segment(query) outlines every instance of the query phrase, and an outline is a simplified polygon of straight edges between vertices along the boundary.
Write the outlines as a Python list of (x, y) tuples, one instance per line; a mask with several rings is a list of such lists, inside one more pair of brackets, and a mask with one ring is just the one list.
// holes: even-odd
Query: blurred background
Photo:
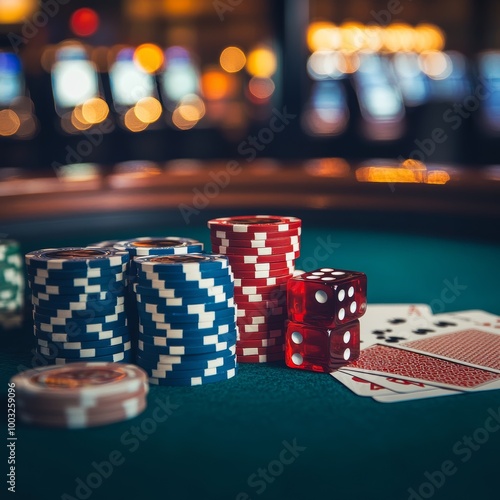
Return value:
[[(184, 202), (193, 204), (193, 188), (202, 188), (232, 161), (244, 174), (227, 174), (234, 182), (211, 202), (210, 209), (259, 212), (266, 208), (343, 209), (401, 213), (402, 209), (427, 215), (446, 212), (480, 217), (487, 229), (499, 219), (500, 137), (500, 2), (493, 0), (329, 0), (61, 0), (0, 0), (0, 196), (5, 209), (0, 217), (7, 221), (59, 212), (80, 213), (96, 211), (95, 202), (111, 210), (162, 208), (177, 208)], [(101, 198), (77, 197), (82, 192)]]

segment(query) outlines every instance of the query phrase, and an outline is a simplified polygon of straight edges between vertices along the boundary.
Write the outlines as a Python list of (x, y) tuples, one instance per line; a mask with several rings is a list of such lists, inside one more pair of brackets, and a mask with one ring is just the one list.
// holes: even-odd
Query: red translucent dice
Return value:
[(288, 315), (291, 321), (330, 328), (348, 323), (363, 316), (366, 310), (367, 279), (365, 273), (329, 268), (323, 268), (292, 278), (288, 283), (287, 293)]
[(357, 359), (360, 352), (360, 325), (358, 319), (353, 322), (331, 329), (297, 323), (290, 321), (287, 326), (285, 352), (285, 360), (288, 367), (323, 372), (330, 372)]
[(322, 268), (315, 271), (304, 273), (289, 280), (287, 287), (287, 303), (289, 320), (285, 337), (285, 361), (289, 367), (320, 372), (330, 372), (357, 359), (360, 352), (360, 325), (358, 319), (366, 312), (367, 279), (365, 273), (329, 268)]

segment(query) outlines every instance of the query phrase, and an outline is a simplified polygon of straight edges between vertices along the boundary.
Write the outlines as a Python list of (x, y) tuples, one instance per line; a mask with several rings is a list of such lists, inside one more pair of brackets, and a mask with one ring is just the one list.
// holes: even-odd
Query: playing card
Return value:
[(463, 363), (469, 366), (493, 370), (500, 374), (500, 335), (477, 327), (461, 329), (446, 333), (435, 335), (421, 339), (403, 342), (394, 347), (411, 351), (438, 357), (442, 359)]
[(456, 312), (436, 315), (435, 318), (441, 319), (443, 318), (452, 321), (457, 318), (461, 320), (473, 323), (474, 325), (491, 328), (494, 330), (500, 331), (500, 316), (495, 315), (485, 311), (479, 310), (467, 310)]
[(435, 388), (435, 389), (407, 394), (400, 394), (396, 393), (385, 395), (387, 394), (374, 395), (373, 399), (379, 402), (386, 403), (404, 402), (413, 400), (430, 398), (463, 394), (463, 391), (456, 391), (452, 390), (442, 389)]
[(350, 372), (348, 368), (343, 368), (334, 373), (341, 372), (353, 376), (358, 376), (368, 381), (397, 393), (404, 393), (406, 394), (418, 392), (426, 390), (434, 390), (435, 386), (430, 386), (420, 382), (402, 379), (397, 378), (389, 375), (377, 375), (370, 373), (366, 373), (361, 374), (354, 371)]
[(394, 395), (394, 391), (387, 389), (382, 386), (359, 377), (358, 374), (349, 374), (337, 371), (330, 374), (358, 396), (367, 396), (371, 397), (375, 394)]
[(360, 320), (361, 336), (361, 349), (364, 349), (376, 343), (393, 344), (409, 339), (413, 337), (412, 331), (428, 326), (432, 316), (432, 310), (428, 305), (422, 304), (369, 304), (366, 312)]
[(381, 375), (390, 375), (395, 377), (419, 382), (443, 388), (468, 391), (493, 389), (500, 388), (500, 374), (490, 371), (409, 351), (382, 345), (375, 345), (361, 352), (360, 358), (356, 361), (347, 365), (350, 372), (370, 373)]

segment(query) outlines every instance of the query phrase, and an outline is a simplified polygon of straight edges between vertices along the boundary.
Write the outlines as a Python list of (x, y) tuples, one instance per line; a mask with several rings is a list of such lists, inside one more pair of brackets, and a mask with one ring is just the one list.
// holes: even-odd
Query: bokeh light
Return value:
[(234, 73), (239, 71), (245, 67), (246, 61), (246, 57), (243, 51), (237, 47), (229, 46), (223, 50), (220, 56), (220, 64), (222, 68), (226, 71), (230, 73)]
[(419, 65), (421, 69), (426, 75), (435, 80), (442, 80), (448, 78), (451, 74), (453, 70), (453, 64), (451, 58), (446, 53), (438, 51), (426, 51), (419, 55)]
[(101, 98), (91, 98), (81, 105), (81, 110), (82, 118), (88, 123), (93, 124), (97, 124), (102, 122), (108, 117), (109, 111), (109, 107), (105, 100)]
[(208, 100), (218, 100), (226, 98), (233, 94), (235, 89), (234, 80), (234, 76), (217, 69), (208, 69), (202, 74), (201, 81), (201, 86), (203, 94)]
[(135, 113), (135, 108), (130, 108), (127, 112), (124, 117), (124, 124), (126, 128), (130, 131), (135, 133), (143, 131), (148, 127), (148, 124), (140, 120)]
[(311, 52), (319, 50), (331, 50), (339, 48), (341, 43), (340, 36), (341, 38), (340, 32), (333, 23), (322, 21), (317, 21), (310, 24), (307, 31), (307, 44)]
[(25, 22), (27, 17), (31, 15), (38, 7), (38, 0), (0, 0), (0, 24), (13, 24)]
[(180, 116), (184, 119), (190, 122), (193, 121), (197, 122), (202, 119), (205, 114), (206, 110), (205, 105), (202, 99), (198, 96), (194, 94), (189, 94), (181, 99), (179, 103), (178, 110)]
[(164, 56), (163, 52), (160, 47), (154, 44), (147, 43), (141, 45), (135, 50), (134, 55), (134, 62), (144, 71), (151, 74), (157, 72), (163, 66), (164, 60)]
[(275, 89), (275, 85), (272, 79), (268, 78), (262, 78), (252, 77), (248, 84), (248, 88), (250, 93), (257, 98), (262, 100), (267, 99), (273, 94)]
[(266, 46), (259, 46), (250, 52), (247, 59), (246, 69), (250, 75), (260, 78), (269, 78), (276, 72), (277, 66), (277, 62), (276, 57), (272, 49)]
[(160, 102), (156, 98), (152, 97), (146, 97), (139, 100), (135, 106), (134, 111), (136, 117), (142, 122), (146, 124), (151, 124), (157, 121), (160, 117), (162, 113), (162, 107)]
[(16, 134), (20, 127), (21, 123), (20, 119), (18, 115), (15, 111), (9, 109), (5, 109), (0, 112), (0, 136), (6, 137)]
[(96, 11), (92, 9), (88, 8), (82, 8), (75, 11), (72, 15), (70, 19), (70, 25), (71, 29), (75, 35), (82, 37), (88, 37), (94, 34), (97, 30), (99, 26), (99, 17)]

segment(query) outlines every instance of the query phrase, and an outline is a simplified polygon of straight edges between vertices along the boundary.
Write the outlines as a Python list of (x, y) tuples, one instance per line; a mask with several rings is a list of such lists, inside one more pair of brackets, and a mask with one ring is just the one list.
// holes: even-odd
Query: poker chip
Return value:
[[(126, 271), (129, 260), (128, 252), (106, 247), (70, 247), (57, 249), (45, 249), (28, 253), (25, 257), (28, 275), (28, 282), (32, 295), (34, 333), (37, 340), (37, 352), (49, 363), (63, 364), (67, 361), (84, 358), (89, 360), (112, 361), (124, 361), (129, 359), (131, 346), (125, 302), (126, 284)], [(70, 347), (65, 347), (65, 343), (70, 343)]]
[(298, 218), (267, 215), (216, 218), (208, 222), (211, 233), (212, 251), (227, 256), (234, 278), (234, 299), (239, 337), (237, 344), (237, 357), (245, 362), (265, 362), (271, 359), (267, 356), (278, 354), (283, 360), (283, 350), (286, 316), (287, 282), (293, 277), (295, 269), (295, 261), (300, 255), (301, 222)]
[(218, 367), (202, 368), (195, 368), (183, 370), (170, 370), (154, 369), (146, 370), (149, 376), (154, 378), (171, 379), (191, 379), (195, 377), (208, 377), (216, 375), (221, 375), (227, 373), (228, 370), (236, 368), (236, 360), (234, 357), (230, 360)]
[(38, 278), (48, 278), (66, 280), (80, 278), (103, 278), (115, 275), (120, 272), (125, 273), (127, 270), (127, 264), (121, 264), (123, 265), (110, 267), (98, 268), (100, 267), (71, 270), (62, 269), (64, 270), (38, 268), (30, 266), (26, 266), (26, 269), (29, 275)]
[(243, 264), (236, 263), (232, 263), (231, 267), (234, 273), (238, 274), (240, 276), (242, 272), (249, 272), (270, 271), (281, 270), (285, 268), (293, 270), (295, 265), (293, 260), (289, 261), (286, 261), (270, 263)]
[[(133, 260), (137, 270), (137, 278), (133, 288), (137, 302), (137, 309), (139, 318), (137, 363), (147, 371), (151, 382), (160, 385), (193, 385), (196, 379), (196, 385), (231, 378), (230, 372), (236, 368), (235, 348), (238, 333), (236, 323), (236, 311), (233, 298), (234, 292), (233, 275), (226, 256), (195, 252), (181, 255), (152, 255), (137, 257)], [(199, 356), (209, 356), (206, 360), (226, 357), (225, 362), (218, 367), (198, 366), (207, 362)], [(176, 364), (177, 371), (158, 369), (158, 363)], [(162, 356), (167, 356), (177, 361), (169, 363)]]
[(287, 275), (285, 276), (268, 278), (252, 279), (243, 279), (236, 277), (234, 279), (234, 285), (235, 289), (236, 289), (248, 286), (254, 286), (258, 287), (276, 285), (286, 285), (291, 276)]
[(140, 359), (149, 366), (165, 364), (173, 365), (177, 365), (180, 370), (186, 361), (189, 363), (199, 362), (208, 362), (222, 357), (224, 358), (234, 356), (236, 352), (236, 346), (230, 346), (228, 349), (196, 354), (192, 355), (187, 358), (181, 355), (157, 354), (142, 355), (141, 352), (137, 353), (137, 359)]
[[(235, 360), (234, 352), (230, 352), (225, 356), (219, 356), (220, 353), (216, 353), (217, 357), (212, 359), (200, 360), (182, 360), (182, 362), (164, 363), (151, 363), (143, 362), (146, 366), (142, 368), (148, 373), (153, 370), (156, 370), (164, 372), (181, 372), (189, 370), (199, 369), (202, 370), (210, 368), (216, 368), (234, 364)], [(180, 358), (174, 356), (171, 358)], [(158, 375), (151, 375), (158, 377)], [(196, 356), (192, 356), (193, 359)]]
[(73, 319), (92, 319), (96, 317), (101, 317), (116, 314), (125, 311), (125, 303), (103, 307), (98, 307), (94, 308), (92, 307), (85, 309), (73, 309), (43, 308), (33, 304), (33, 312), (42, 316), (51, 317)]
[(208, 227), (213, 231), (221, 230), (236, 233), (246, 233), (251, 234), (258, 233), (279, 233), (285, 231), (290, 231), (296, 229), (300, 229), (301, 225), (301, 220), (295, 217), (264, 215), (256, 215), (252, 216), (239, 216), (213, 219), (208, 222)]
[(11, 381), (16, 387), (16, 404), (20, 420), (25, 423), (50, 427), (75, 428), (85, 428), (122, 421), (139, 415), (146, 408), (146, 397), (149, 390), (146, 372), (133, 365), (108, 362), (82, 362), (76, 361), (66, 366), (50, 366), (22, 372), (12, 377)]
[(217, 271), (228, 268), (229, 264), (227, 257), (220, 255), (212, 255), (197, 253), (188, 255), (172, 257), (168, 256), (156, 256), (144, 258), (137, 258), (133, 260), (141, 271), (160, 272), (169, 272), (176, 273), (182, 276), (191, 272), (204, 273), (208, 273), (212, 270)]
[(275, 354), (280, 353), (284, 356), (284, 344), (279, 344), (281, 345), (277, 345), (265, 347), (258, 346), (250, 347), (237, 347), (236, 352), (237, 356), (240, 355), (245, 356), (250, 355), (271, 354)]
[(140, 336), (141, 341), (145, 344), (162, 347), (184, 346), (190, 348), (206, 346), (226, 342), (235, 342), (237, 335), (235, 328), (231, 332), (224, 334), (205, 335), (196, 337), (185, 337), (178, 339), (164, 336), (144, 335), (144, 334)]
[(225, 274), (227, 275), (216, 278), (207, 278), (196, 281), (185, 281), (163, 280), (150, 280), (138, 278), (137, 282), (140, 286), (153, 288), (157, 290), (170, 289), (174, 288), (178, 290), (191, 290), (210, 289), (219, 286), (227, 286), (233, 284), (233, 279), (232, 275)]
[(239, 232), (231, 230), (229, 226), (223, 230), (215, 230), (211, 231), (211, 237), (219, 239), (227, 239), (231, 241), (241, 239), (262, 240), (271, 240), (276, 237), (281, 238), (297, 236), (301, 237), (301, 226), (297, 227), (288, 231), (270, 232), (253, 232), (250, 234), (247, 232)]
[(6, 330), (17, 328), (22, 324), (22, 311), (24, 304), (24, 286), (25, 284), (22, 259), (20, 252), (20, 247), (18, 242), (14, 240), (4, 239), (0, 239), (0, 328)]
[(300, 243), (300, 239), (298, 236), (270, 238), (265, 240), (245, 239), (222, 239), (212, 236), (211, 241), (212, 245), (224, 247), (239, 248), (251, 248), (274, 247), (282, 247), (294, 245), (298, 245)]
[(94, 348), (105, 347), (110, 347), (121, 344), (130, 340), (130, 337), (123, 337), (119, 336), (108, 339), (94, 341), (76, 342), (55, 342), (43, 339), (38, 338), (37, 343), (38, 345), (46, 348), (50, 348), (53, 343), (58, 348), (65, 350), (78, 350)]
[(178, 329), (170, 328), (154, 328), (156, 325), (144, 327), (141, 323), (139, 326), (139, 332), (145, 335), (153, 335), (157, 337), (165, 337), (174, 339), (191, 338), (200, 338), (209, 335), (220, 335), (228, 333), (232, 331), (236, 331), (236, 322), (234, 321), (202, 329), (196, 328), (176, 328)]
[(183, 299), (187, 302), (194, 301), (194, 299), (200, 298), (206, 301), (210, 301), (211, 298), (219, 296), (223, 294), (229, 297), (233, 297), (234, 293), (234, 287), (232, 283), (227, 284), (229, 285), (221, 285), (210, 288), (205, 288), (197, 289), (196, 287), (192, 288), (183, 288), (179, 289), (175, 288), (165, 289), (157, 289), (145, 287), (135, 284), (133, 288), (137, 296), (163, 298), (178, 298)]
[(292, 245), (269, 247), (248, 248), (240, 247), (227, 246), (217, 245), (212, 245), (212, 251), (215, 253), (229, 256), (232, 255), (249, 255), (253, 256), (276, 255), (284, 255), (292, 253), (294, 258), (293, 260), (299, 257), (300, 253), (300, 244), (294, 244)]
[(284, 333), (284, 329), (282, 327), (281, 329), (269, 330), (262, 332), (257, 331), (255, 332), (243, 332), (242, 333), (240, 329), (239, 338), (240, 341), (253, 340), (261, 340), (277, 338), (283, 338)]
[(178, 255), (197, 252), (203, 252), (203, 243), (193, 239), (171, 236), (165, 237), (142, 237), (118, 242), (114, 246), (115, 249), (126, 251), (132, 256), (167, 255)]
[[(129, 363), (133, 361), (134, 356), (132, 354), (132, 350), (127, 351), (105, 356), (100, 356), (96, 357), (91, 361), (104, 362)], [(57, 365), (62, 365), (81, 361), (81, 358), (65, 358), (67, 357), (59, 358), (56, 357), (51, 360)]]
[(25, 259), (26, 265), (35, 268), (61, 270), (72, 270), (92, 268), (108, 268), (116, 266), (121, 266), (129, 261), (129, 253), (108, 248), (78, 247), (71, 247), (65, 248), (44, 249), (29, 253), (25, 255)]
[(159, 354), (180, 355), (188, 356), (197, 354), (212, 353), (228, 349), (235, 342), (222, 342), (208, 345), (196, 346), (154, 346), (144, 343), (141, 339), (138, 342), (138, 352), (141, 352), (142, 357), (155, 356)]
[(278, 353), (274, 354), (266, 354), (250, 355), (246, 355), (238, 354), (237, 359), (238, 363), (266, 363), (270, 362), (283, 361), (284, 357), (283, 353)]
[(38, 346), (38, 351), (43, 355), (49, 358), (56, 357), (67, 359), (70, 358), (77, 358), (81, 359), (88, 358), (93, 358), (112, 355), (125, 352), (131, 349), (131, 341), (127, 341), (121, 344), (107, 347), (76, 349), (65, 349), (54, 343), (53, 343), (48, 347)]
[(68, 333), (52, 332), (47, 332), (39, 329), (34, 326), (34, 334), (36, 338), (56, 342), (88, 342), (109, 339), (116, 337), (129, 337), (129, 329), (127, 326), (110, 330), (104, 330), (96, 332), (83, 332), (77, 329), (68, 328)]
[(62, 326), (73, 325), (76, 327), (83, 327), (87, 325), (103, 325), (118, 322), (122, 322), (126, 323), (126, 319), (127, 317), (125, 311), (120, 312), (100, 317), (86, 318), (79, 317), (73, 318), (48, 316), (33, 312), (33, 318), (36, 324), (37, 323)]
[(210, 311), (197, 313), (176, 313), (172, 312), (162, 313), (150, 313), (143, 310), (142, 318), (155, 323), (177, 324), (180, 323), (201, 324), (206, 323), (214, 323), (218, 324), (229, 320), (234, 321), (235, 315), (235, 308), (234, 307), (228, 307), (214, 311)]
[(237, 368), (232, 368), (216, 375), (206, 376), (198, 376), (183, 378), (169, 378), (171, 377), (162, 378), (150, 377), (149, 380), (150, 384), (157, 385), (180, 386), (190, 386), (203, 385), (230, 379), (236, 376), (237, 372)]
[[(164, 293), (147, 293), (148, 289), (142, 289), (141, 293), (136, 292), (135, 295), (139, 304), (141, 303), (164, 307), (180, 307), (204, 305), (208, 307), (208, 304), (228, 303), (228, 305), (234, 305), (233, 303), (229, 304), (229, 301), (234, 301), (233, 294), (229, 295), (222, 293), (214, 295), (208, 295), (205, 290), (199, 294), (194, 291), (188, 294), (184, 294), (180, 296), (175, 296), (177, 291), (172, 289), (172, 293), (162, 294)], [(233, 288), (229, 286), (228, 290), (232, 292)], [(134, 290), (138, 290), (138, 288), (134, 286)]]
[(138, 308), (146, 313), (155, 314), (197, 314), (210, 312), (230, 308), (234, 308), (234, 298), (230, 298), (228, 299), (215, 302), (203, 303), (198, 303), (182, 305), (173, 305), (162, 303), (163, 304), (153, 303), (146, 303), (138, 302)]

